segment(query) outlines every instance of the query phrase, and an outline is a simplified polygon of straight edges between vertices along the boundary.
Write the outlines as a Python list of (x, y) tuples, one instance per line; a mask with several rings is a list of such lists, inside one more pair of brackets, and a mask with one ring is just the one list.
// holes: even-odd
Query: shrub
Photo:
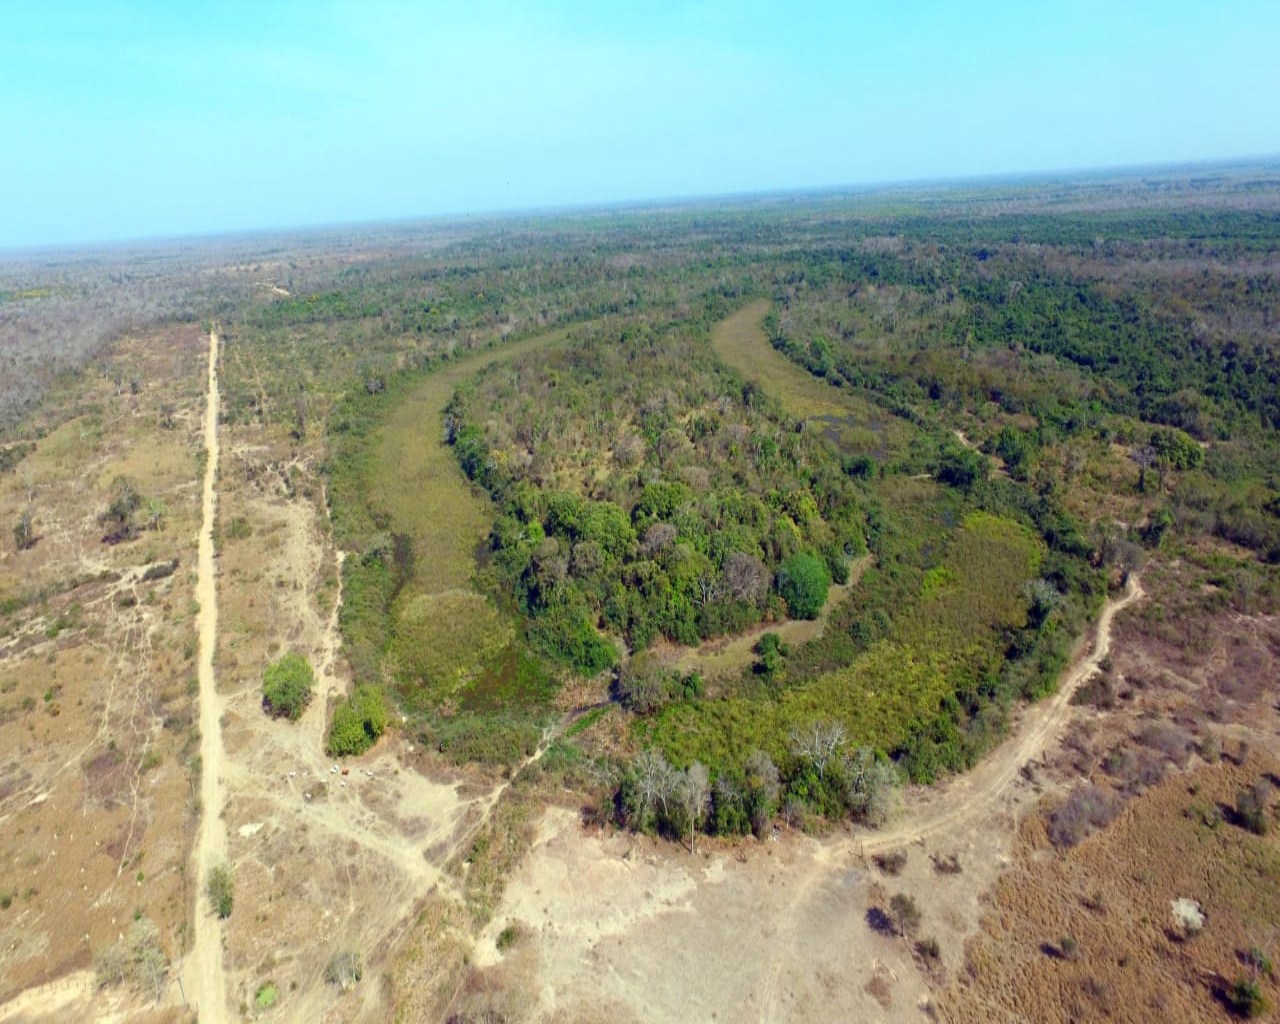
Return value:
[(893, 876), (898, 875), (906, 864), (908, 859), (908, 854), (906, 850), (895, 850), (887, 853), (874, 855), (872, 859), (877, 868), (885, 874)]
[(891, 898), (890, 905), (891, 916), (898, 933), (904, 936), (915, 932), (921, 922), (921, 914), (918, 906), (912, 897), (904, 893), (898, 893)]
[(495, 942), (497, 949), (504, 952), (514, 946), (524, 936), (524, 929), (518, 924), (513, 923), (503, 928), (498, 935)]
[(266, 667), (263, 677), (263, 690), (264, 704), (272, 715), (296, 720), (300, 717), (311, 698), (314, 676), (311, 666), (301, 654), (289, 653)]
[(1144, 727), (1138, 736), (1139, 742), (1145, 746), (1162, 754), (1181, 768), (1185, 765), (1194, 746), (1194, 741), (1186, 732), (1169, 722), (1151, 722)]
[(1226, 1000), (1231, 1009), (1238, 1015), (1247, 1019), (1259, 1017), (1267, 1011), (1267, 1002), (1257, 981), (1249, 978), (1239, 978), (1226, 994)]
[(1048, 832), (1051, 841), (1057, 846), (1073, 846), (1090, 834), (1094, 829), (1104, 827), (1115, 817), (1119, 809), (1118, 800), (1107, 790), (1090, 784), (1075, 789), (1066, 800), (1049, 815)]
[(213, 910), (220, 919), (226, 919), (231, 915), (234, 903), (234, 882), (229, 868), (225, 865), (218, 865), (210, 870), (206, 884), (206, 888)]
[(330, 960), (326, 967), (324, 977), (327, 982), (337, 985), (344, 993), (361, 980), (363, 973), (362, 960), (358, 952), (346, 951), (337, 954)]
[(945, 856), (934, 853), (931, 858), (933, 868), (936, 873), (953, 875), (962, 873), (963, 869), (959, 860), (958, 854), (954, 853)]
[(777, 588), (786, 603), (792, 617), (802, 619), (816, 619), (826, 602), (831, 580), (830, 572), (824, 560), (808, 552), (800, 552), (781, 562), (777, 575)]
[(920, 956), (926, 960), (937, 961), (941, 956), (940, 946), (936, 938), (931, 936), (917, 941), (915, 945), (915, 949)]
[(1237, 797), (1236, 813), (1242, 826), (1257, 835), (1265, 835), (1269, 827), (1267, 805), (1270, 795), (1270, 788), (1264, 780), (1249, 789), (1240, 791)]
[(263, 1010), (267, 1010), (274, 1007), (278, 998), (278, 987), (273, 983), (269, 982), (259, 987), (255, 994), (254, 1003), (256, 1009)]
[(1245, 954), (1243, 958), (1256, 975), (1261, 974), (1269, 976), (1273, 973), (1273, 963), (1263, 948), (1253, 944)]

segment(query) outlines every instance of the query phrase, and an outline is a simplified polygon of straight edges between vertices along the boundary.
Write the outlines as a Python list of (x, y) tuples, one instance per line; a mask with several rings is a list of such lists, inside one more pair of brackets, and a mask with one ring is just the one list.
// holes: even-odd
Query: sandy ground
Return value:
[[(1069, 698), (1109, 653), (1113, 616), (1144, 595), (1135, 577), (1124, 594), (1106, 605), (1094, 641), (1074, 664), (1053, 697), (1025, 710), (1010, 739), (972, 772), (933, 789), (910, 793), (898, 821), (881, 832), (848, 832), (820, 839), (781, 833), (776, 841), (708, 849), (693, 858), (671, 845), (614, 833), (584, 834), (576, 812), (548, 810), (533, 849), (509, 884), (498, 912), (477, 941), (476, 963), (495, 968), (503, 959), (495, 940), (510, 925), (529, 932), (531, 982), (538, 1020), (841, 1020), (878, 1021), (921, 1020), (932, 1001), (932, 978), (917, 968), (910, 944), (869, 927), (868, 911), (885, 905), (892, 891), (914, 892), (925, 917), (919, 934), (938, 938), (947, 970), (959, 967), (964, 939), (977, 929), (982, 896), (1008, 862), (1019, 814), (1040, 796), (1019, 770), (1043, 754), (1070, 716)], [(909, 864), (899, 877), (884, 876), (869, 863), (873, 853), (906, 849)], [(939, 873), (930, 856), (958, 857), (961, 873)]]

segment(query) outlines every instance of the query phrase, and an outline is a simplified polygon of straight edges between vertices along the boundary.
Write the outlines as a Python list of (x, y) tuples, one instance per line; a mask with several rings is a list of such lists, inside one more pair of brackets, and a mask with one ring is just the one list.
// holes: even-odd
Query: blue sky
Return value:
[(692, 3), (670, 2), (408, 3), (379, 0), (231, 0), (225, 3), (16, 0), (6, 6), (0, 45), (0, 246), (49, 244), (748, 191), (1250, 156), (1280, 152), (1280, 2), (1062, 2)]

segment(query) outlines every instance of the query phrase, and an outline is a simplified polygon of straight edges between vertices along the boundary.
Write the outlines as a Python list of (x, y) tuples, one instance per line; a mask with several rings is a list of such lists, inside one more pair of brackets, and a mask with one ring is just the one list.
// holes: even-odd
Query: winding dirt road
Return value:
[(896, 825), (867, 837), (861, 846), (866, 853), (879, 852), (956, 829), (967, 824), (987, 819), (1015, 782), (1024, 766), (1040, 757), (1059, 736), (1070, 711), (1070, 701), (1077, 689), (1095, 673), (1110, 651), (1113, 616), (1146, 595), (1137, 576), (1131, 575), (1122, 596), (1107, 600), (1098, 621), (1092, 648), (1067, 671), (1054, 695), (1026, 707), (1010, 737), (977, 766), (913, 805)]
[(206, 459), (202, 494), (202, 523), (199, 536), (197, 565), (199, 724), (201, 739), (201, 823), (193, 856), (195, 891), (193, 946), (184, 966), (184, 987), (203, 1024), (221, 1024), (227, 1017), (221, 926), (204, 901), (204, 884), (210, 870), (226, 859), (226, 828), (222, 819), (224, 756), (221, 728), (222, 704), (217, 692), (214, 667), (217, 633), (217, 608), (213, 540), (217, 504), (216, 483), (219, 458), (218, 427), (220, 396), (217, 370), (219, 341), (216, 331), (209, 332), (208, 388), (204, 426)]

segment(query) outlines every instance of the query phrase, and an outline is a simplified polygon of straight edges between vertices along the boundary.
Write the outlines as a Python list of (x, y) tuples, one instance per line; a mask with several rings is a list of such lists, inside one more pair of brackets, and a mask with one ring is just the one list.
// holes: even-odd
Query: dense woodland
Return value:
[[(811, 197), (436, 226), (301, 263), (266, 262), (274, 285), (189, 304), (183, 315), (218, 318), (224, 332), (225, 418), (258, 421), (322, 452), (335, 539), (346, 552), (342, 626), (357, 681), (387, 692), (425, 742), (458, 759), (514, 763), (559, 728), (542, 768), (602, 797), (602, 814), (675, 835), (764, 829), (773, 816), (883, 819), (894, 783), (962, 770), (1000, 737), (1015, 703), (1048, 693), (1105, 594), (1147, 559), (1187, 559), (1225, 601), (1256, 608), (1275, 604), (1280, 547), (1280, 179), (1266, 170)], [(471, 357), (568, 328), (544, 347), (463, 375), (442, 415), (412, 425), (414, 444), (445, 444), (484, 500), (490, 525), (467, 593), (448, 597), (473, 630), (449, 640), (424, 628), (416, 591), (435, 553), (414, 548), (414, 525), (378, 497), (378, 461), (397, 409), (427, 379)], [(717, 357), (710, 340), (717, 324), (752, 300), (768, 303), (760, 328), (775, 351), (825, 384), (849, 412), (838, 420), (790, 412), (768, 388)], [(674, 651), (764, 628), (749, 664), (713, 682), (675, 665)], [(793, 646), (768, 629), (823, 614), (820, 637)], [(1, 317), (42, 297), (20, 274), (0, 302)]]

